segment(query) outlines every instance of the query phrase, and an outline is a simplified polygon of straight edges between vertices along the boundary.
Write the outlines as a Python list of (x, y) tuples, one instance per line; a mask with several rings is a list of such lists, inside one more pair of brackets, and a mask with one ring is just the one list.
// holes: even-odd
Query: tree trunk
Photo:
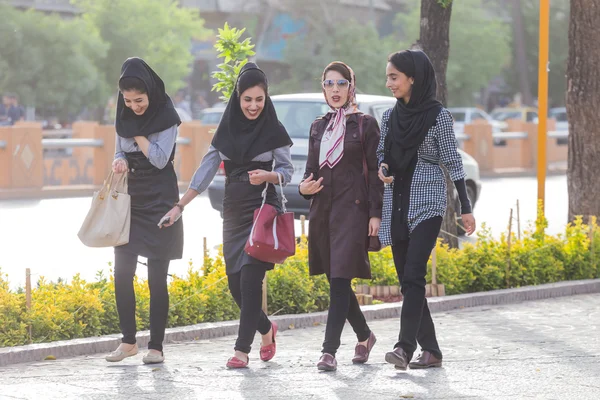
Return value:
[(428, 55), (432, 62), (437, 78), (437, 97), (440, 102), (445, 105), (447, 104), (447, 94), (446, 75), (450, 44), (449, 33), (452, 6), (452, 2), (445, 8), (437, 2), (439, 0), (421, 0), (421, 6), (420, 29), (420, 38), (418, 43), (424, 52)]
[[(418, 44), (431, 60), (436, 73), (437, 83), (437, 98), (442, 104), (447, 105), (447, 95), (446, 74), (450, 45), (449, 32), (452, 7), (452, 2), (445, 7), (439, 4), (438, 0), (421, 0), (420, 37)], [(442, 226), (442, 232), (441, 237), (448, 243), (450, 247), (457, 248), (458, 244), (457, 236), (458, 232), (456, 222), (455, 215), (461, 212), (456, 210), (457, 198), (453, 183), (450, 178), (446, 170), (445, 172), (446, 180), (448, 188), (447, 198), (448, 206)]]
[(577, 216), (600, 216), (600, 180), (597, 175), (600, 170), (600, 76), (600, 40), (600, 29), (598, 23), (600, 19), (600, 6), (597, 0), (571, 0), (569, 34), (569, 56), (567, 68), (567, 112), (569, 124), (568, 168), (569, 220), (573, 220)]
[(523, 22), (523, 15), (521, 7), (521, 0), (512, 0), (513, 30), (513, 41), (515, 49), (515, 55), (516, 67), (519, 80), (519, 85), (523, 104), (531, 106), (533, 105), (533, 100), (529, 78), (527, 54), (526, 43), (525, 30)]

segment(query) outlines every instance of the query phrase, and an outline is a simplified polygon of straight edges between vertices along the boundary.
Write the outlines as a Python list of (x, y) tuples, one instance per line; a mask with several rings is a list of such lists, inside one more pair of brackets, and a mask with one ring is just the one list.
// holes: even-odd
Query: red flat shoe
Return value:
[(238, 358), (234, 356), (227, 361), (226, 367), (230, 369), (234, 369), (247, 368), (248, 366), (249, 360), (249, 358), (247, 362), (243, 361)]
[(278, 325), (274, 322), (272, 322), (272, 337), (273, 343), (270, 344), (266, 346), (261, 346), (260, 351), (260, 359), (265, 362), (269, 361), (275, 356), (276, 352), (276, 344), (275, 339), (278, 329)]

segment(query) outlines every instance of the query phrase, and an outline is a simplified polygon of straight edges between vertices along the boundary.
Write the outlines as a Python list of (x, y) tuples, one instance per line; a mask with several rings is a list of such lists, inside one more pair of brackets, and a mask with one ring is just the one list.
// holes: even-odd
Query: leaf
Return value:
[(214, 47), (218, 52), (218, 58), (223, 59), (223, 63), (218, 64), (217, 67), (220, 71), (213, 71), (211, 76), (217, 80), (210, 91), (222, 92), (221, 100), (227, 101), (233, 92), (235, 87), (235, 83), (241, 69), (248, 61), (248, 57), (256, 54), (251, 50), (254, 46), (249, 37), (240, 43), (239, 40), (245, 31), (245, 28), (240, 30), (234, 27), (230, 28), (226, 22), (224, 28), (219, 30), (218, 40)]
[(49, 355), (45, 357), (44, 360), (52, 361), (56, 360), (56, 357), (52, 355)]

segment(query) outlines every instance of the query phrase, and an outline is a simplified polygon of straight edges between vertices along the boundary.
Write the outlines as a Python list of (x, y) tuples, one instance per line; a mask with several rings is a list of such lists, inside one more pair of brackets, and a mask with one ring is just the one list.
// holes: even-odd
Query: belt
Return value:
[(431, 164), (439, 165), (440, 163), (440, 159), (433, 156), (424, 155), (420, 155), (419, 157), (423, 162)]
[(161, 171), (160, 169), (156, 168), (143, 168), (145, 169), (139, 168), (130, 168), (129, 173), (135, 176), (141, 177), (148, 176), (158, 175)]
[(225, 182), (227, 184), (234, 182), (248, 182), (250, 181), (249, 176), (248, 174), (240, 174), (242, 175), (227, 176)]

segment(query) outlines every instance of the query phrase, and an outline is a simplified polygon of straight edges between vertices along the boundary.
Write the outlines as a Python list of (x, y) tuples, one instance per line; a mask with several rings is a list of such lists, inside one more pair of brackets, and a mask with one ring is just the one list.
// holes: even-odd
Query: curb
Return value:
[[(510, 289), (428, 298), (428, 302), (431, 312), (442, 312), (471, 307), (495, 305), (505, 305), (519, 302), (593, 293), (600, 293), (600, 279), (593, 280), (571, 281)], [(12, 364), (40, 361), (51, 355), (57, 358), (63, 358), (100, 353), (110, 353), (120, 344), (120, 334), (99, 337), (86, 338), (14, 347), (0, 348), (0, 367)], [(239, 321), (224, 321), (226, 322), (207, 323), (167, 329), (164, 343), (172, 343), (196, 340), (203, 340), (237, 334)], [(281, 330), (309, 327), (326, 323), (327, 311), (313, 313), (292, 315), (275, 316), (270, 319), (277, 322)], [(367, 320), (399, 318), (402, 303), (398, 302), (361, 307)], [(137, 333), (137, 342), (140, 347), (146, 347), (149, 340), (149, 330)]]

